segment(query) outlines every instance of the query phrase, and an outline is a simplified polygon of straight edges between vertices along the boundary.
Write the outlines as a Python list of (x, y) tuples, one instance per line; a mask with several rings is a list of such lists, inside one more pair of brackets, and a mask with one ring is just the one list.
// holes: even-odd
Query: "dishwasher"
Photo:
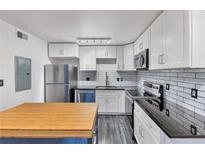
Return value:
[(83, 104), (83, 102), (88, 103), (95, 103), (95, 90), (75, 90), (75, 102), (78, 103), (82, 102)]
[(131, 124), (133, 129), (134, 125), (134, 102), (133, 98), (128, 91), (126, 91), (125, 100), (125, 111), (127, 115), (131, 115), (132, 119), (131, 117)]

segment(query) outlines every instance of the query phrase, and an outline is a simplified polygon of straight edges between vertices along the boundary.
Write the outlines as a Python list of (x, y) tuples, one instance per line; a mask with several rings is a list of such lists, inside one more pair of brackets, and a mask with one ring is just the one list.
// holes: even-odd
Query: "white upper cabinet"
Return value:
[(131, 70), (136, 70), (134, 66), (134, 45), (132, 44), (127, 44), (129, 45), (125, 45), (123, 48), (124, 62), (124, 70), (130, 71)]
[(164, 14), (161, 14), (154, 22), (151, 26), (150, 31), (150, 65), (150, 69), (157, 69), (162, 68), (161, 62), (161, 58), (164, 53), (164, 41), (163, 28)]
[[(192, 40), (188, 39), (186, 40), (190, 41), (190, 45), (192, 42), (192, 46), (190, 50), (192, 50), (193, 51), (189, 53), (192, 53), (192, 67), (197, 68), (204, 68), (205, 66), (205, 59), (204, 61), (205, 54), (205, 50), (204, 52), (205, 46), (204, 36), (205, 32), (205, 11), (199, 10), (201, 11), (191, 11), (189, 12), (189, 16), (191, 19), (192, 20), (191, 25), (191, 31), (189, 28), (189, 36), (192, 37)], [(185, 22), (190, 22), (189, 20)], [(187, 48), (184, 50), (187, 50), (188, 46)], [(184, 33), (187, 34), (188, 32)], [(187, 29), (186, 27), (185, 29)]]
[(79, 48), (77, 44), (75, 43), (49, 43), (48, 45), (49, 49), (48, 47), (49, 51), (48, 49), (49, 57), (52, 58), (56, 58), (60, 57), (67, 58), (79, 58)]
[(149, 28), (135, 41), (134, 46), (134, 55), (135, 55), (143, 51), (144, 50), (149, 48), (150, 38), (150, 29)]
[(204, 26), (205, 28), (205, 11), (175, 11), (164, 11), (153, 23), (150, 28), (150, 69), (158, 69), (181, 68), (205, 68), (205, 62), (203, 58), (205, 55), (204, 49), (205, 47), (204, 38), (203, 34), (205, 33)]
[(138, 48), (139, 44), (138, 46), (139, 43), (139, 40), (137, 39), (134, 43), (134, 55), (137, 55), (139, 52)]
[(96, 46), (96, 58), (100, 58), (104, 59), (109, 58), (116, 58), (116, 46)]
[(116, 47), (117, 51), (117, 56), (116, 54), (117, 57), (116, 62), (117, 66), (117, 70), (119, 70), (119, 71), (124, 69), (123, 65), (124, 66), (123, 50), (123, 46), (118, 46)]
[(86, 46), (78, 48), (80, 49), (80, 71), (96, 71), (96, 58), (95, 47), (93, 46)]
[(162, 61), (165, 66), (163, 67), (166, 68), (173, 68), (184, 67), (188, 66), (189, 62), (187, 58), (189, 56), (189, 52), (184, 50), (184, 23), (184, 14), (187, 12), (183, 11), (165, 11), (164, 14), (165, 18), (164, 25), (164, 37), (165, 55), (162, 56)]

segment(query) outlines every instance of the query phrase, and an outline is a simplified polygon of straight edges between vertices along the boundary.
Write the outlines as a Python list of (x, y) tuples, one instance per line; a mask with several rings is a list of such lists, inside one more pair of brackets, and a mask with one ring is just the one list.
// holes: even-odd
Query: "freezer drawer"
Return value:
[(46, 92), (45, 102), (70, 102), (70, 92), (69, 85), (63, 84), (48, 84), (46, 85), (45, 94)]

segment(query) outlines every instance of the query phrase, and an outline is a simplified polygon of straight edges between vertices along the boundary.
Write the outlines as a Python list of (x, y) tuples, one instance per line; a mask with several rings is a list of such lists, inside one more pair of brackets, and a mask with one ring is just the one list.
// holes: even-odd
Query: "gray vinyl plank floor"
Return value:
[(130, 121), (132, 119), (128, 116), (124, 116), (108, 115), (99, 115), (98, 118), (98, 144), (136, 144), (135, 140), (133, 140), (133, 134)]

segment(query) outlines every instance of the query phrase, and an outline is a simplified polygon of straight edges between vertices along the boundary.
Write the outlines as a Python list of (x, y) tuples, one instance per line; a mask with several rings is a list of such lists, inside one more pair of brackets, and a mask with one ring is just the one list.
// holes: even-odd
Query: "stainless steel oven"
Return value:
[(144, 50), (138, 54), (137, 55), (136, 54), (134, 58), (135, 64), (135, 68), (138, 69), (148, 69), (149, 67), (149, 49), (145, 49), (147, 50)]

